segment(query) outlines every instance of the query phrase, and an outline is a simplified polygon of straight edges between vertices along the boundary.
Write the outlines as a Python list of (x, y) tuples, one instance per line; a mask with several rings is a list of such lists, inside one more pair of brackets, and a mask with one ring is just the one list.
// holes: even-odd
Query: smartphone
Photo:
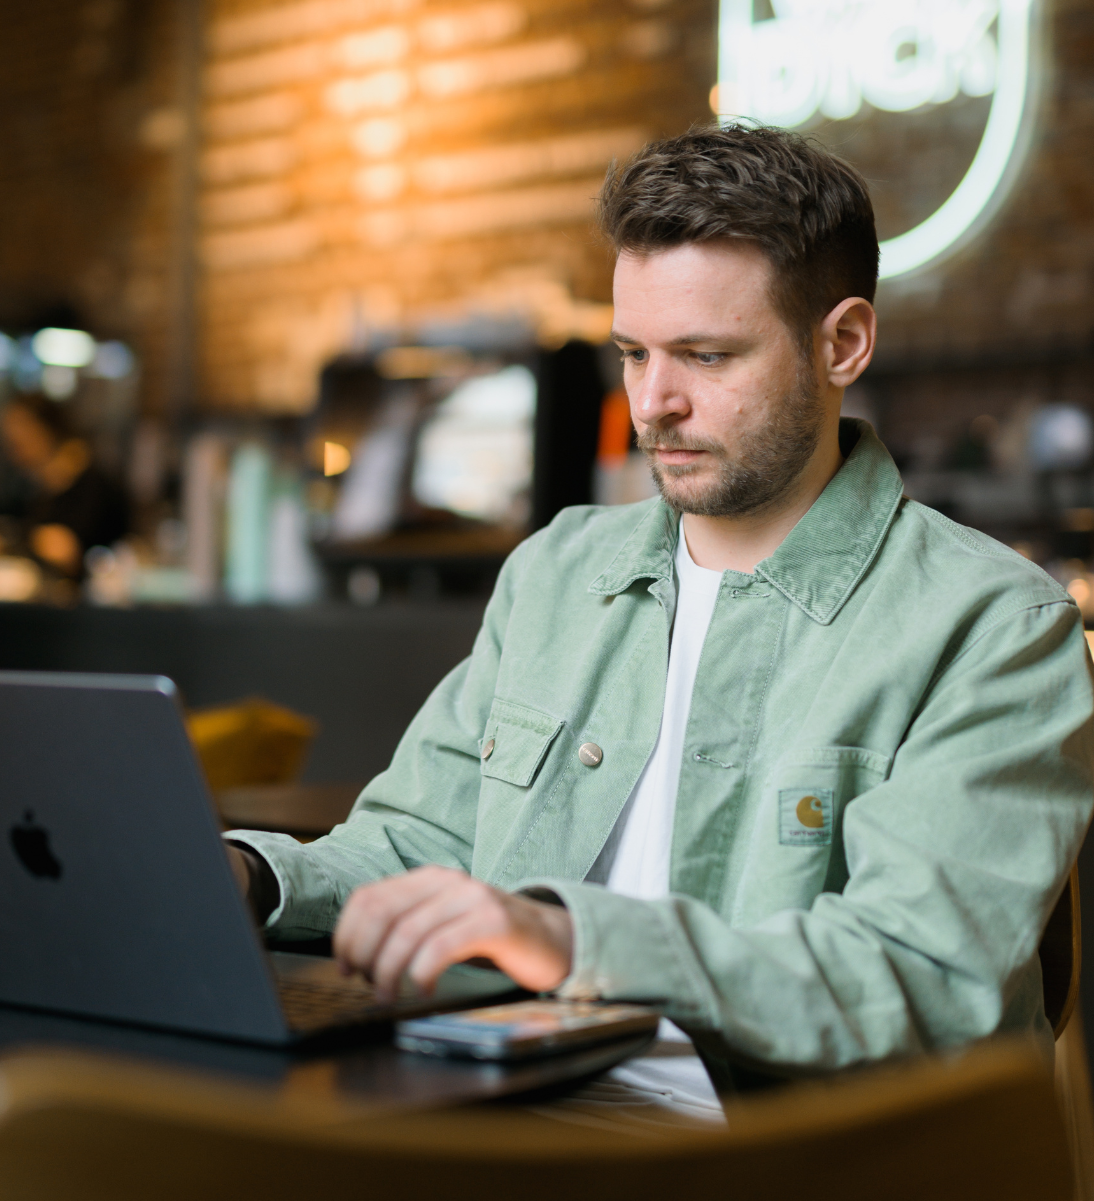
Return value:
[(463, 1056), (486, 1060), (513, 1060), (568, 1051), (579, 1047), (630, 1035), (655, 1032), (660, 1016), (657, 1011), (641, 1005), (542, 999), (522, 1001), (398, 1022), (395, 1043), (401, 1049), (436, 1055)]

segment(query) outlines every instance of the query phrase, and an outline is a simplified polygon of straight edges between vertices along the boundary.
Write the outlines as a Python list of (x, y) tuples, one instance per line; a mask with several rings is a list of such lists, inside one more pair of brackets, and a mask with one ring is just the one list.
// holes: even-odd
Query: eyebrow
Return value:
[[(736, 342), (741, 342), (739, 338), (728, 337), (723, 334), (719, 335), (708, 333), (694, 333), (673, 339), (667, 344), (671, 346), (684, 346), (699, 343), (712, 343), (723, 346)], [(611, 340), (630, 345), (640, 345), (639, 340), (619, 331), (613, 330), (610, 335)]]

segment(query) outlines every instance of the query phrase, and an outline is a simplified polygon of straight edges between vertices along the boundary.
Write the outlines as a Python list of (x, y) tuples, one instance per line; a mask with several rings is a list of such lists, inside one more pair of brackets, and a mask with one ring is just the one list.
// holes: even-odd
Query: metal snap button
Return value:
[(578, 756), (581, 762), (586, 766), (595, 767), (603, 760), (603, 751), (596, 743), (588, 742), (579, 747)]
[(481, 758), (483, 761), (488, 760), (495, 748), (495, 741), (492, 737), (483, 746), (481, 754)]

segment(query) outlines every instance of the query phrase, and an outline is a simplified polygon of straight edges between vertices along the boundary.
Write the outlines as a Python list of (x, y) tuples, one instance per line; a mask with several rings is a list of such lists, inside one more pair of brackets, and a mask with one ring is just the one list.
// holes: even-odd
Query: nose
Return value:
[(687, 392), (687, 373), (673, 356), (657, 351), (652, 351), (639, 379), (633, 382), (628, 389), (631, 401), (632, 416), (635, 422), (644, 425), (654, 425), (683, 418), (690, 412), (691, 405)]

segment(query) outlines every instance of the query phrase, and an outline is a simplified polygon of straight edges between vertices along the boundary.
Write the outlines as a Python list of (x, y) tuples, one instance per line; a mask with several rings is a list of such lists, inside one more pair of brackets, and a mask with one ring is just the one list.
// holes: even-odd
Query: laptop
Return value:
[(215, 809), (187, 735), (175, 685), (164, 677), (0, 671), (0, 1003), (259, 1043), (283, 1045), (369, 1023), (476, 1005), (514, 991), (514, 983), (500, 972), (463, 965), (448, 969), (431, 999), (405, 994), (391, 1004), (379, 1004), (370, 985), (361, 978), (343, 978), (330, 958), (267, 950), (232, 875)]

